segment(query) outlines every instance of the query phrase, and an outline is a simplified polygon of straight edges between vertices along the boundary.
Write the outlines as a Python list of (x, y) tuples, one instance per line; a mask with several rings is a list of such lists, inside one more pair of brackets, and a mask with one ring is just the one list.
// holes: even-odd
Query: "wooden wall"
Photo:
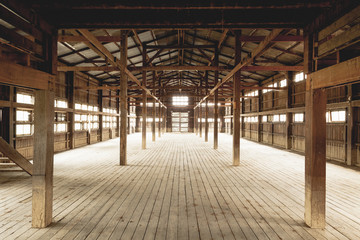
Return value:
[[(289, 89), (280, 91), (272, 91), (260, 94), (259, 98), (249, 98), (242, 101), (243, 107), (242, 120), (246, 119), (242, 124), (243, 126), (243, 137), (250, 140), (286, 149), (288, 138), (290, 143), (289, 149), (301, 153), (305, 153), (305, 122), (294, 122), (294, 113), (305, 113), (305, 81), (292, 83), (292, 85)], [(347, 159), (346, 149), (347, 151), (347, 134), (348, 120), (348, 116), (345, 122), (327, 122), (327, 159), (337, 161), (345, 164)], [(352, 85), (352, 93), (353, 97), (351, 101), (347, 100), (349, 94), (348, 90), (351, 87), (343, 86), (327, 89), (328, 103), (328, 111), (334, 111), (343, 110), (347, 111), (348, 107), (353, 105), (359, 106), (360, 95), (359, 91), (360, 89), (359, 84)], [(354, 107), (354, 115), (355, 127), (354, 125), (355, 144), (357, 153), (356, 164), (360, 166), (360, 112), (358, 107)], [(270, 118), (274, 115), (287, 114), (290, 119), (286, 118), (286, 122), (273, 122)], [(247, 117), (258, 117), (258, 122), (246, 122)], [(232, 119), (230, 105), (226, 110), (226, 117)], [(227, 121), (225, 132), (231, 134), (230, 123)], [(268, 119), (267, 123), (262, 121), (264, 114)], [(290, 134), (287, 135), (287, 123), (288, 125)], [(268, 83), (280, 81), (275, 79)], [(258, 105), (260, 100), (260, 108)], [(248, 93), (245, 90), (244, 94)], [(291, 98), (289, 101), (288, 96)]]
[[(54, 90), (56, 100), (64, 101), (68, 103), (68, 108), (55, 108), (55, 119), (54, 124), (59, 123), (65, 123), (67, 129), (63, 132), (55, 132), (54, 137), (54, 148), (55, 152), (59, 152), (71, 149), (71, 139), (73, 137), (74, 147), (79, 147), (114, 138), (119, 136), (119, 121), (118, 98), (112, 97), (103, 98), (100, 102), (101, 97), (100, 94), (111, 96), (117, 95), (117, 91), (103, 90), (103, 92), (91, 90), (92, 91), (79, 89), (98, 85), (97, 81), (93, 80), (85, 75), (77, 74), (73, 75), (73, 81), (70, 81), (68, 74), (59, 71)], [(30, 95), (34, 95), (34, 90), (17, 87), (12, 87), (0, 85), (0, 100), (1, 123), (0, 132), (1, 136), (15, 146), (18, 151), (27, 158), (30, 159), (33, 157), (33, 135), (29, 134), (21, 136), (16, 135), (16, 128), (17, 124), (16, 115), (16, 110), (23, 110), (30, 111), (32, 115), (30, 119), (33, 119), (33, 113), (34, 105), (30, 104), (16, 103), (16, 94), (21, 93)], [(99, 128), (75, 130), (73, 134), (71, 132), (71, 114), (78, 114), (90, 116), (97, 116)], [(75, 108), (75, 104), (83, 104), (98, 108), (98, 111), (84, 110)], [(110, 126), (102, 126), (100, 119), (104, 122), (110, 118)], [(71, 107), (70, 100), (71, 89), (77, 89), (73, 91), (73, 107)], [(131, 115), (135, 116), (135, 107), (129, 109)], [(58, 122), (56, 115), (66, 116)], [(11, 137), (8, 129), (13, 128), (13, 134)], [(9, 119), (10, 109), (12, 110), (13, 117)], [(135, 132), (135, 126), (131, 126), (133, 130), (129, 133)], [(10, 91), (13, 91), (13, 98), (10, 97)], [(105, 111), (105, 109), (112, 109), (114, 112)], [(33, 123), (31, 120), (29, 123)]]

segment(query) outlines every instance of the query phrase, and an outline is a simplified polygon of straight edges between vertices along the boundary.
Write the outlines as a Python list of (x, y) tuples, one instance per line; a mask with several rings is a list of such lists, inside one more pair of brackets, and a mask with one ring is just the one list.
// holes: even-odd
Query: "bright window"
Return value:
[(252, 91), (245, 94), (245, 96), (258, 96), (258, 90), (254, 91)]
[(287, 85), (287, 79), (284, 79), (279, 82), (280, 87), (286, 87)]
[(286, 114), (280, 114), (279, 117), (280, 122), (286, 122)]
[(32, 119), (30, 119), (31, 113), (30, 111), (16, 110), (16, 121), (27, 122), (28, 122)]
[(253, 123), (258, 122), (258, 117), (256, 116), (252, 116), (254, 117), (246, 117), (244, 118), (244, 122), (248, 122)]
[(294, 122), (304, 122), (304, 113), (295, 113), (294, 116)]
[(273, 115), (273, 122), (279, 122), (280, 118), (279, 115)]
[(262, 117), (262, 122), (267, 122), (267, 116), (265, 115), (263, 116)]
[(83, 109), (82, 108), (81, 104), (76, 103), (75, 105), (75, 109), (79, 110)]
[(54, 106), (58, 108), (67, 108), (68, 107), (68, 103), (66, 101), (60, 100), (55, 100), (55, 105)]
[(286, 122), (286, 114), (281, 114), (279, 115), (273, 115), (273, 122)]
[(331, 111), (330, 120), (330, 122), (345, 122), (346, 120), (346, 111), (344, 110), (341, 110), (337, 111)]
[(304, 74), (305, 73), (301, 72), (295, 75), (294, 83), (295, 82), (300, 82), (304, 80), (305, 78), (304, 79)]
[(173, 96), (173, 105), (178, 106), (186, 106), (188, 105), (188, 101), (189, 101), (187, 96)]
[(17, 136), (28, 135), (32, 135), (33, 131), (32, 132), (33, 128), (31, 124), (17, 124), (16, 127), (16, 134)]
[(82, 129), (82, 124), (80, 123), (75, 123), (75, 131), (83, 130)]
[(34, 97), (32, 95), (28, 94), (21, 93), (17, 93), (16, 97), (16, 101), (19, 103), (30, 104), (34, 104)]
[(66, 132), (67, 130), (67, 124), (65, 123), (59, 123), (55, 124), (54, 128), (55, 132)]
[(32, 113), (31, 111), (20, 110), (16, 110), (16, 136), (32, 135), (33, 133)]

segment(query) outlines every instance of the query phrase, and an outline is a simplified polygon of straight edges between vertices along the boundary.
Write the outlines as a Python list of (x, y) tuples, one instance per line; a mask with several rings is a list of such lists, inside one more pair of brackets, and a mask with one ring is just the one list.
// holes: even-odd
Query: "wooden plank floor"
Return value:
[(54, 223), (47, 229), (31, 229), (31, 178), (24, 173), (0, 173), (0, 239), (360, 239), (360, 172), (332, 164), (327, 164), (327, 226), (325, 230), (308, 229), (304, 224), (304, 157), (296, 154), (247, 141), (241, 139), (241, 166), (231, 167), (232, 139), (230, 135), (220, 134), (219, 150), (213, 150), (211, 136), (208, 143), (194, 134), (165, 134), (154, 143), (150, 142), (146, 150), (140, 150), (141, 134), (129, 135), (129, 166), (119, 166), (119, 140), (116, 139), (55, 155), (54, 201)]

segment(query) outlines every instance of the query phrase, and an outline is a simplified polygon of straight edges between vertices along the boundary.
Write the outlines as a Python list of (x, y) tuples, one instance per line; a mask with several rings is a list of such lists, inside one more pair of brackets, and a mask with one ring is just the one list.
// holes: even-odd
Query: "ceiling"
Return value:
[[(263, 38), (269, 34), (273, 28), (283, 29), (281, 36), (288, 36), (281, 40), (272, 42), (265, 52), (254, 60), (251, 65), (256, 66), (291, 66), (302, 65), (303, 57), (303, 51), (302, 28), (322, 12), (331, 7), (335, 1), (314, 0), (310, 1), (291, 0), (213, 1), (163, 1), (158, 0), (148, 1), (121, 1), (97, 0), (81, 1), (56, 0), (52, 1), (22, 1), (30, 8), (59, 29), (59, 36), (79, 36), (77, 29), (86, 28), (95, 36), (115, 37), (120, 35), (120, 29), (128, 29), (128, 67), (142, 67), (143, 51), (147, 45), (146, 55), (148, 59), (152, 59), (152, 66), (167, 66), (171, 65), (188, 66), (209, 66), (214, 64), (215, 48), (219, 50), (219, 66), (230, 69), (218, 72), (221, 80), (235, 65), (234, 58), (235, 32), (240, 30), (243, 37), (249, 37), (241, 43), (241, 55), (243, 59), (256, 49)], [(86, 43), (71, 41), (58, 41), (58, 58), (60, 63), (64, 65), (90, 67), (107, 65), (104, 59)], [(192, 91), (191, 87), (199, 86), (200, 82), (204, 83), (205, 71), (161, 71), (156, 73), (163, 87), (173, 87), (172, 91), (178, 91), (182, 86), (184, 91)], [(241, 72), (243, 82), (247, 84), (258, 84), (272, 77), (284, 73), (273, 70), (263, 71), (248, 70)], [(85, 71), (85, 73), (100, 81), (104, 85), (119, 85), (120, 71)], [(111, 42), (105, 41), (101, 43), (115, 58), (120, 59), (120, 47), (119, 42)], [(208, 71), (208, 83), (210, 87), (214, 85), (214, 71)], [(163, 45), (176, 47), (162, 50), (150, 48)], [(147, 71), (148, 84), (152, 84), (153, 72)], [(142, 82), (142, 72), (134, 71), (134, 76)], [(212, 45), (208, 48), (197, 48), (193, 46)], [(140, 90), (133, 90), (134, 94)]]

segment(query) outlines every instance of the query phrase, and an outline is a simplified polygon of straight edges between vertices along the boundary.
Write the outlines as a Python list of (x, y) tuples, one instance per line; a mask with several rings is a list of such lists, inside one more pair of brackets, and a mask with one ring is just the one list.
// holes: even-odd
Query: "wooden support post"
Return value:
[(164, 112), (164, 133), (168, 132), (167, 131), (167, 110), (165, 107)]
[[(305, 190), (305, 223), (312, 228), (325, 228), (326, 223), (325, 218), (326, 186), (326, 112), (326, 91), (323, 89), (312, 89), (312, 81), (315, 81), (307, 76), (306, 83), (305, 116)], [(313, 69), (313, 60), (312, 56), (313, 44), (313, 40), (312, 36), (306, 35), (304, 43), (304, 73), (309, 74)]]
[[(142, 149), (146, 149), (146, 128), (147, 122), (146, 124), (147, 118), (147, 94), (145, 90), (143, 90), (143, 97), (142, 116)], [(142, 84), (145, 88), (147, 86), (146, 75), (146, 71), (143, 71), (142, 74)], [(146, 66), (146, 49), (144, 46), (143, 51), (143, 66)]]
[[(230, 135), (233, 135), (233, 126), (234, 120), (233, 122), (234, 117), (233, 119), (234, 109), (234, 104), (231, 104), (230, 111), (230, 113), (232, 117), (231, 116), (230, 127)], [(233, 102), (233, 97), (232, 100)]]
[(262, 125), (262, 116), (260, 115), (258, 115), (258, 119), (257, 130), (258, 134), (257, 135), (257, 142), (261, 142), (262, 138), (262, 130), (261, 132), (262, 128), (261, 129)]
[(194, 130), (196, 135), (198, 135), (197, 122), (197, 116), (198, 108), (195, 108), (194, 111)]
[(308, 89), (306, 93), (306, 109), (305, 118), (306, 124), (305, 133), (306, 131), (305, 144), (305, 223), (312, 228), (325, 228), (325, 211), (326, 189), (326, 122), (325, 118), (326, 110), (326, 94), (325, 90), (321, 89), (312, 90)]
[[(218, 89), (217, 89), (214, 94), (215, 99), (214, 104), (214, 149), (218, 149), (218, 118), (219, 114), (218, 101)], [(216, 47), (215, 52), (214, 65), (217, 66), (218, 66), (218, 50)], [(219, 80), (218, 71), (215, 71), (214, 78), (215, 78), (214, 83), (214, 87), (215, 87)]]
[(201, 120), (200, 112), (201, 110), (200, 105), (197, 109), (197, 129), (198, 135), (200, 135), (201, 127), (201, 122), (200, 124)]
[(199, 125), (200, 123), (199, 131), (199, 135), (201, 139), (202, 137), (203, 126), (202, 119), (203, 116), (202, 111), (202, 106), (200, 103), (199, 110), (199, 116), (200, 122)]
[(285, 148), (287, 149), (291, 149), (292, 147), (292, 137), (291, 139), (292, 131), (292, 122), (293, 114), (291, 112), (287, 112), (289, 113), (286, 113), (285, 131)]
[(161, 135), (161, 129), (162, 115), (162, 107), (159, 103), (158, 120), (159, 118), (158, 125), (158, 136), (160, 139)]
[[(153, 99), (152, 110), (152, 114), (153, 120), (151, 125), (152, 127), (152, 141), (154, 142), (156, 139), (156, 101), (157, 100)], [(155, 88), (156, 76), (156, 74), (154, 70), (153, 72), (153, 88)]]
[[(127, 132), (129, 136), (131, 133), (131, 119), (128, 114), (127, 121)], [(127, 101), (127, 109), (129, 115), (130, 107), (130, 103), (131, 102)], [(120, 128), (119, 130), (119, 137), (120, 135)], [(119, 115), (121, 111), (120, 110), (119, 108)], [(120, 125), (119, 123), (119, 119), (118, 122), (119, 126)], [(127, 98), (126, 98), (127, 100), (129, 99)]]
[(138, 106), (135, 107), (136, 117), (136, 121), (135, 132), (140, 132), (140, 128), (141, 128), (140, 124), (141, 114), (141, 108)]
[(74, 150), (75, 146), (75, 112), (74, 114), (75, 106), (75, 96), (74, 77), (74, 72), (68, 72), (66, 73), (67, 85), (67, 91), (68, 107), (73, 110), (72, 111), (68, 113), (68, 120), (69, 136), (68, 134), (69, 148)]
[[(205, 142), (208, 142), (208, 135), (209, 129), (208, 116), (209, 110), (208, 103), (208, 99), (206, 99), (205, 104)], [(206, 96), (208, 93), (208, 72), (206, 72), (205, 77), (206, 92)]]
[[(239, 117), (241, 118), (240, 125), (240, 135), (241, 137), (245, 137), (245, 117)], [(240, 115), (245, 113), (245, 99), (242, 98), (241, 101), (240, 105), (241, 107), (240, 111)], [(242, 90), (241, 93), (242, 96), (244, 96), (244, 90)], [(235, 113), (235, 110), (234, 111)]]
[(13, 104), (15, 101), (15, 88), (12, 86), (10, 86), (9, 89), (10, 90), (9, 97), (10, 104), (9, 111), (9, 120), (8, 124), (9, 128), (9, 136), (8, 134), (9, 143), (11, 147), (15, 147), (15, 143), (14, 139), (15, 135), (15, 109), (13, 105)]
[(225, 106), (224, 108), (223, 106), (219, 108), (219, 112), (220, 124), (220, 133), (225, 133), (226, 126), (225, 125)]
[[(234, 84), (234, 90), (233, 97), (234, 95), (233, 104), (233, 111), (234, 109), (233, 118), (234, 123), (233, 138), (233, 165), (237, 167), (240, 163), (240, 113), (241, 109), (240, 102), (240, 96), (241, 88), (240, 90), (241, 78), (241, 72), (239, 71), (234, 74), (234, 80), (233, 78)], [(237, 65), (241, 60), (241, 43), (240, 41), (241, 31), (235, 31), (235, 65)]]
[[(262, 131), (261, 133), (262, 127), (262, 116), (258, 115), (257, 133), (257, 142), (261, 142), (262, 138)], [(258, 94), (259, 98), (257, 100), (257, 112), (260, 113), (261, 111), (262, 92), (262, 90), (258, 90)]]
[(120, 165), (127, 165), (127, 128), (128, 110), (128, 106), (127, 87), (128, 83), (127, 76), (125, 72), (127, 65), (127, 38), (128, 38), (126, 30), (121, 30), (120, 53)]
[[(286, 115), (286, 127), (285, 131), (286, 137), (285, 148), (288, 149), (292, 149), (292, 130), (293, 114), (290, 112), (289, 111)], [(288, 88), (287, 93), (287, 97), (286, 108), (288, 108), (288, 109), (292, 107), (292, 93), (294, 76), (293, 72), (288, 72), (287, 75), (287, 84)]]
[(347, 165), (355, 165), (357, 161), (357, 156), (355, 143), (356, 141), (355, 127), (356, 125), (354, 113), (354, 107), (351, 106), (352, 96), (352, 85), (348, 85), (350, 86), (347, 86), (348, 94), (348, 99), (349, 103), (347, 111), (347, 144), (346, 149), (347, 147), (346, 157), (346, 161)]
[(35, 93), (34, 126), (34, 150), (33, 171), (32, 210), (32, 226), (36, 228), (43, 228), (47, 226), (52, 222), (53, 196), (53, 166), (54, 144), (54, 92), (50, 92), (49, 90), (37, 90)]
[[(99, 116), (99, 127), (100, 141), (103, 141), (103, 132), (104, 126), (103, 128), (104, 117), (101, 113)], [(103, 112), (103, 90), (98, 90), (98, 97), (99, 101), (98, 99), (99, 107), (99, 112)]]

